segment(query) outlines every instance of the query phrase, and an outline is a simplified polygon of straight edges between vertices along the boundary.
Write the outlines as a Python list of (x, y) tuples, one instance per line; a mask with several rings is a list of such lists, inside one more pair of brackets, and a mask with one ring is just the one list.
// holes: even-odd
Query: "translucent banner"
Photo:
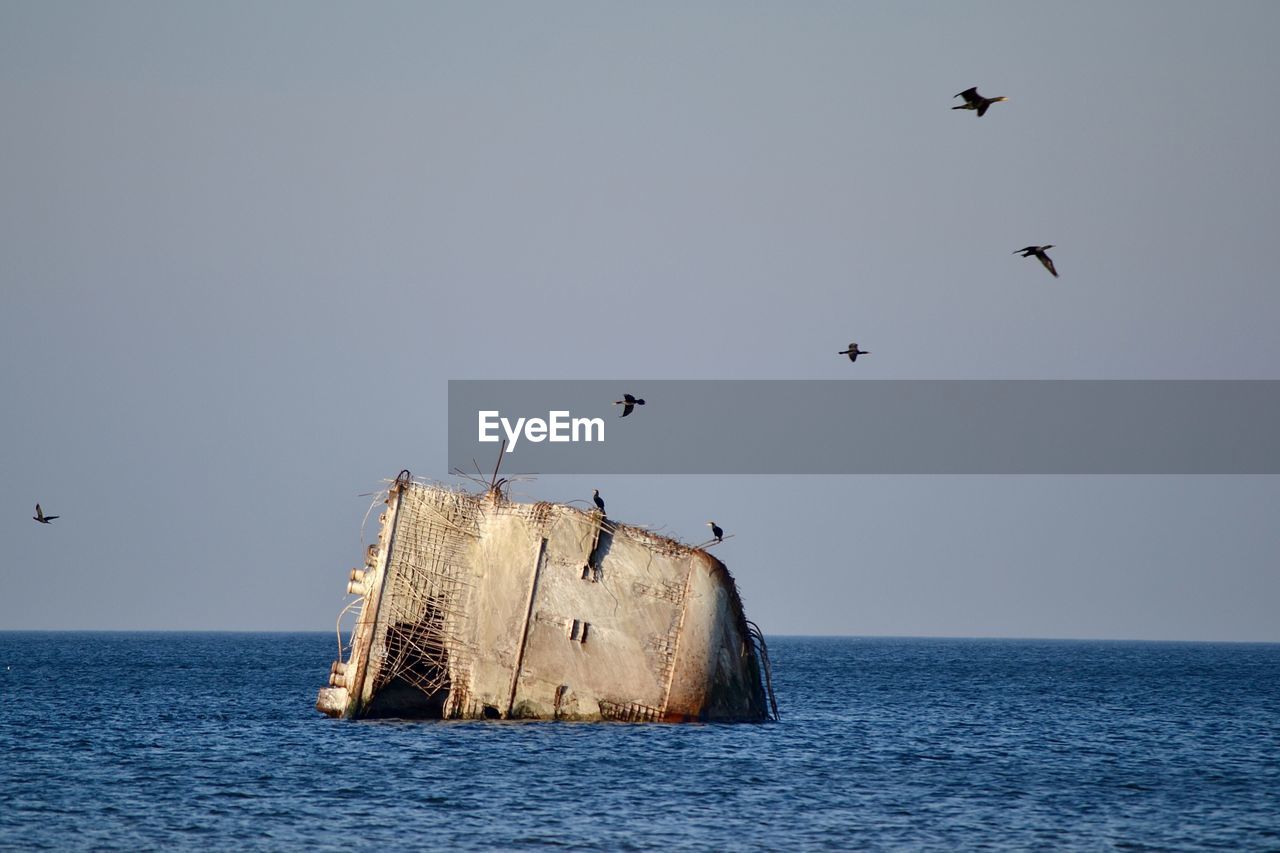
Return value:
[(1185, 380), (1019, 380), (583, 380), (453, 380), (448, 383), (448, 465), (468, 470), (492, 468), (506, 440), (502, 471), (556, 474), (1280, 474), (1280, 381)]

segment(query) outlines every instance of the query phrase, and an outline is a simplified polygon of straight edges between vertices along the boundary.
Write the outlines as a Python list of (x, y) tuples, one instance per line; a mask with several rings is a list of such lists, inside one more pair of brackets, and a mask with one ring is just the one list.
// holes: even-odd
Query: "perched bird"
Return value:
[(712, 521), (708, 521), (707, 525), (711, 527), (711, 530), (716, 542), (722, 542), (723, 538), (723, 530)]
[(858, 356), (870, 354), (869, 351), (860, 350), (857, 343), (851, 342), (847, 350), (838, 352), (840, 353), (837, 354), (848, 355), (850, 362), (856, 362)]
[(636, 398), (630, 394), (624, 394), (623, 400), (614, 401), (613, 405), (623, 405), (624, 407), (621, 417), (625, 417), (632, 413), (635, 406), (641, 406), (645, 405), (645, 400)]
[(605, 503), (601, 497), (597, 489), (593, 489), (593, 499), (595, 504), (603, 515), (605, 512)]
[(33, 519), (40, 523), (47, 524), (51, 523), (52, 520), (61, 517), (56, 515), (46, 516), (43, 512), (39, 503), (37, 503), (35, 508), (36, 514)]
[(1020, 254), (1023, 258), (1035, 256), (1056, 279), (1058, 276), (1053, 261), (1047, 256), (1046, 250), (1055, 247), (1051, 244), (1042, 246), (1029, 246), (1016, 251), (1012, 254)]
[(978, 117), (983, 116), (989, 107), (995, 103), (1009, 100), (1004, 96), (988, 98), (978, 94), (976, 87), (972, 87), (952, 97), (962, 97), (966, 102), (962, 105), (951, 108), (954, 109), (975, 110)]

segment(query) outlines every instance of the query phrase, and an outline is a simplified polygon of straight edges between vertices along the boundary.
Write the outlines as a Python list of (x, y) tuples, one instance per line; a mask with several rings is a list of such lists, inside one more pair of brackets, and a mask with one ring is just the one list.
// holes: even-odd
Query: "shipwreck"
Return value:
[(364, 567), (351, 570), (348, 588), (359, 614), (330, 671), (329, 685), (318, 692), (316, 709), (334, 717), (365, 718), (608, 720), (635, 722), (760, 721), (776, 718), (767, 650), (759, 629), (747, 619), (733, 579), (725, 565), (704, 550), (609, 518), (602, 512), (562, 504), (513, 502), (500, 485), (473, 492), (413, 480), (406, 470), (387, 488), (377, 541), (368, 547)]

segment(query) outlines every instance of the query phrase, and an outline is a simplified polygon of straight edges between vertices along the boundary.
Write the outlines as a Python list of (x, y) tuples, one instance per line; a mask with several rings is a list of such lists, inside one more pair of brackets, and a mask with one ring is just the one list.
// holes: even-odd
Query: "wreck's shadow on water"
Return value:
[(869, 639), (769, 638), (782, 722), (754, 725), (341, 722), (319, 716), (311, 706), (333, 654), (333, 635), (0, 633), (0, 777), (6, 792), (0, 815), (0, 847), (24, 849), (232, 847), (241, 848), (724, 848), (1115, 847), (1273, 849), (1280, 846), (1280, 645), (1240, 645)]

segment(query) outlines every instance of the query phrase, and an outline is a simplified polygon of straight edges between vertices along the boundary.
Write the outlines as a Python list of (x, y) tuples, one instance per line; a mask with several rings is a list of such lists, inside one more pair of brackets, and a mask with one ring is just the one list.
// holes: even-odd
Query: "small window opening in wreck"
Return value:
[(590, 623), (583, 622), (581, 626), (581, 631), (580, 633), (579, 642), (584, 644), (587, 640), (588, 634), (590, 627)]
[(589, 563), (584, 565), (582, 571), (581, 579), (586, 580), (591, 579), (592, 568)]
[(569, 640), (578, 640), (581, 626), (580, 620), (572, 620), (569, 632)]
[(497, 707), (490, 705), (484, 705), (482, 713), (485, 719), (498, 719), (500, 716), (500, 712)]

